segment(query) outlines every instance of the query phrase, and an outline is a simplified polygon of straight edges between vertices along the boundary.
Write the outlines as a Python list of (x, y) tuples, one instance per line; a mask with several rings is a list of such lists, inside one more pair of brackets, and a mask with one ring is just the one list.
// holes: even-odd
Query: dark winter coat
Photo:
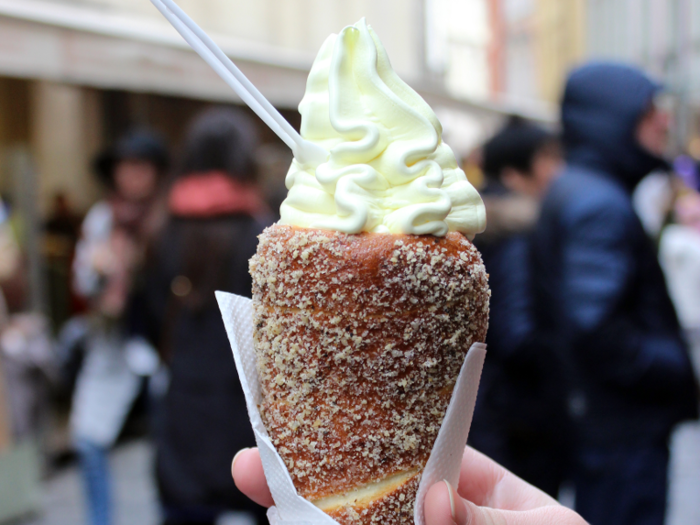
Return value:
[(487, 212), (488, 231), (476, 238), (475, 243), (482, 255), (491, 287), (490, 322), (486, 341), (488, 349), (470, 435), (471, 444), (536, 486), (555, 494), (561, 480), (568, 450), (568, 429), (565, 424), (566, 414), (563, 402), (561, 376), (556, 357), (548, 346), (548, 341), (536, 330), (535, 321), (531, 245), (530, 236), (539, 212), (536, 203), (499, 190), (493, 185), (483, 194)]
[(632, 206), (631, 191), (647, 173), (665, 164), (645, 151), (635, 141), (635, 128), (659, 88), (635, 69), (616, 64), (590, 64), (574, 72), (567, 83), (562, 108), (563, 135), (568, 166), (564, 174), (553, 183), (545, 199), (534, 237), (539, 325), (550, 333), (567, 370), (569, 411), (574, 418), (583, 444), (605, 447), (621, 443), (644, 444), (666, 439), (674, 423), (696, 416), (697, 392), (689, 358), (652, 242), (647, 237)]
[(212, 510), (253, 508), (253, 504), (236, 489), (231, 477), (230, 462), (237, 450), (255, 445), (242, 391), (222, 319), (214, 297), (215, 288), (244, 296), (251, 297), (251, 280), (248, 270), (248, 260), (254, 254), (263, 225), (247, 215), (229, 215), (212, 218), (173, 218), (165, 229), (155, 250), (149, 294), (151, 311), (155, 313), (159, 345), (170, 368), (170, 384), (156, 418), (157, 478), (161, 499), (165, 505), (194, 512), (200, 507), (205, 515)]

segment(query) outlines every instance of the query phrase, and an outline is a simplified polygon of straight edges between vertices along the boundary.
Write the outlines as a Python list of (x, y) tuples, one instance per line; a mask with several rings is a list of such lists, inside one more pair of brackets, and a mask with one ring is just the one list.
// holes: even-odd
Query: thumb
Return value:
[(447, 481), (435, 484), (426, 494), (424, 511), (426, 525), (586, 525), (585, 521), (573, 511), (560, 505), (553, 505), (522, 511), (494, 509), (487, 507), (481, 507), (458, 496), (457, 492)]
[(424, 512), (426, 525), (471, 525), (468, 520), (469, 518), (467, 507), (464, 500), (458, 496), (456, 491), (449, 482), (443, 481), (432, 486), (426, 495), (424, 506)]

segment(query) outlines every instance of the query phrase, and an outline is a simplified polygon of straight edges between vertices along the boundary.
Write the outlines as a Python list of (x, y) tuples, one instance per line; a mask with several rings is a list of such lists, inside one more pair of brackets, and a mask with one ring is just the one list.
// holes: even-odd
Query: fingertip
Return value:
[(238, 458), (247, 451), (251, 448), (247, 447), (238, 451), (234, 456), (232, 461), (231, 468), (232, 475), (235, 479), (235, 465)]
[(252, 448), (248, 449), (243, 449), (236, 454), (232, 462), (232, 473), (234, 481), (239, 490), (249, 498), (262, 506), (269, 507), (274, 504), (265, 476), (259, 452), (257, 448)]

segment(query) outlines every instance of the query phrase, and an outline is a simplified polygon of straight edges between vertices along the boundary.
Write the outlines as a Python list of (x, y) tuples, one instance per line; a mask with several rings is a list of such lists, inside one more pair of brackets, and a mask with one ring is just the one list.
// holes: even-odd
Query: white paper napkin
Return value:
[[(258, 407), (262, 399), (253, 344), (253, 312), (251, 299), (223, 292), (215, 292), (232, 348), (235, 362), (246, 399), (248, 413), (255, 435), (269, 487), (276, 505), (268, 510), (268, 517), (272, 525), (339, 525), (336, 521), (305, 499), (298, 495), (286, 466), (274, 447), (262, 422)], [(435, 483), (444, 479), (456, 487), (459, 477), (461, 459), (467, 439), (486, 351), (486, 345), (476, 342), (468, 352), (455, 386), (452, 397), (432, 451), (423, 473), (417, 494), (414, 518), (415, 525), (424, 525), (423, 505), (426, 492)]]

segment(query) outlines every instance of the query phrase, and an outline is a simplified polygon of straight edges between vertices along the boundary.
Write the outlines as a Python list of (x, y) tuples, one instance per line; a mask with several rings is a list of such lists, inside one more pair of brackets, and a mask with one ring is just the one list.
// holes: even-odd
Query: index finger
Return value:
[(491, 459), (467, 445), (464, 452), (461, 465), (458, 492), (460, 496), (478, 505), (505, 510), (527, 510), (558, 504), (554, 499), (515, 475)]

